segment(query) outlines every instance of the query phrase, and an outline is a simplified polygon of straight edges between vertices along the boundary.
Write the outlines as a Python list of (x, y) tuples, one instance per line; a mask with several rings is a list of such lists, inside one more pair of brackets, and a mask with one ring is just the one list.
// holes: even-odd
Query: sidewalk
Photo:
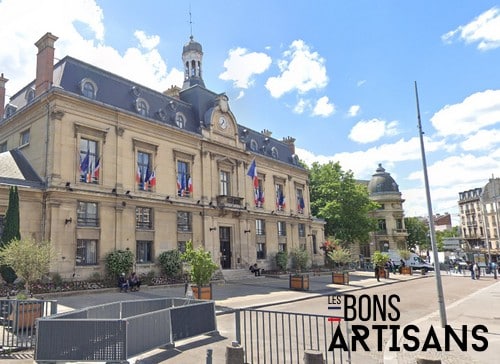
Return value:
[[(157, 349), (129, 360), (130, 363), (152, 364), (165, 363), (173, 364), (196, 363), (206, 363), (207, 349), (213, 350), (213, 363), (224, 363), (226, 347), (235, 339), (234, 328), (234, 315), (227, 313), (237, 308), (261, 307), (284, 303), (302, 301), (336, 292), (341, 293), (379, 285), (393, 284), (408, 280), (428, 278), (417, 273), (411, 276), (398, 274), (377, 282), (372, 272), (351, 272), (350, 286), (332, 285), (330, 275), (310, 276), (310, 291), (292, 291), (288, 289), (288, 279), (284, 277), (279, 279), (263, 277), (236, 282), (220, 283), (214, 284), (214, 299), (216, 303), (218, 336), (212, 337), (205, 336), (176, 343), (175, 348), (169, 350)], [(465, 353), (475, 360), (467, 363), (483, 363), (487, 357), (490, 362), (496, 362), (500, 355), (490, 356), (491, 348), (498, 346), (500, 339), (500, 313), (495, 312), (498, 305), (493, 304), (500, 298), (500, 284), (496, 283), (474, 294), (447, 307), (448, 321), (454, 328), (463, 324), (471, 326), (484, 322), (488, 327), (489, 350), (487, 354), (467, 352), (442, 353), (446, 358), (443, 363), (461, 363)], [(49, 298), (57, 299), (60, 312), (85, 307), (124, 300), (165, 297), (184, 297), (184, 286), (164, 286), (162, 287), (144, 287), (140, 292), (120, 293), (114, 290), (62, 296)], [(384, 363), (392, 364), (399, 363), (416, 363), (416, 357), (424, 357), (411, 352), (390, 352), (387, 347), (384, 353)], [(15, 354), (7, 361), (18, 364), (34, 364), (32, 351)], [(440, 326), (438, 312), (415, 323), (420, 326), (432, 323), (435, 329)], [(491, 302), (484, 310), (476, 311), (474, 307), (485, 307), (484, 302)], [(481, 358), (480, 362), (473, 358)], [(472, 343), (470, 338), (468, 345)]]

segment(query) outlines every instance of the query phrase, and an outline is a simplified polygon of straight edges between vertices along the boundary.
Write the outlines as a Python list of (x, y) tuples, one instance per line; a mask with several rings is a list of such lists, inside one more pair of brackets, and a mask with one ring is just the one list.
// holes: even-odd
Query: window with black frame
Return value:
[(98, 265), (97, 252), (97, 244), (98, 246), (97, 240), (89, 239), (78, 239), (76, 249), (76, 266), (91, 265)]
[(190, 212), (180, 211), (178, 212), (177, 213), (177, 231), (182, 232), (191, 232), (192, 230), (192, 216)]
[(97, 227), (99, 222), (98, 217), (98, 204), (95, 202), (91, 202), (79, 201), (77, 209), (77, 226), (90, 226)]
[(153, 229), (153, 210), (152, 208), (144, 207), (136, 207), (136, 228), (139, 229), (146, 229), (148, 230)]
[(139, 240), (136, 243), (136, 262), (139, 263), (149, 263), (153, 262), (153, 241)]

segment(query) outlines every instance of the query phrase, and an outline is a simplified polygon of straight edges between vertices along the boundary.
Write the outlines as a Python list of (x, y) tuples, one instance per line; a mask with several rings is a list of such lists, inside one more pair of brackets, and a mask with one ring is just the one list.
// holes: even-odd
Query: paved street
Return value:
[[(224, 363), (226, 348), (236, 337), (235, 331), (234, 314), (228, 312), (234, 308), (261, 307), (271, 310), (329, 315), (326, 295), (340, 293), (375, 295), (399, 294), (402, 301), (397, 305), (401, 312), (400, 320), (391, 324), (407, 325), (411, 323), (423, 328), (422, 334), (427, 333), (430, 323), (435, 328), (438, 335), (442, 335), (436, 298), (435, 278), (431, 275), (425, 276), (416, 275), (410, 276), (395, 275), (378, 283), (371, 272), (353, 272), (349, 286), (334, 285), (329, 283), (331, 276), (311, 276), (311, 286), (309, 292), (289, 291), (287, 279), (267, 278), (250, 279), (239, 282), (214, 284), (214, 296), (218, 313), (217, 323), (219, 335), (214, 337), (206, 336), (180, 342), (176, 342), (176, 348), (167, 350), (157, 349), (132, 359), (131, 362), (146, 364), (161, 363), (205, 363), (208, 348), (213, 350), (213, 363)], [(478, 282), (462, 276), (449, 276), (443, 273), (443, 286), (452, 288), (445, 289), (446, 311), (449, 324), (455, 329), (467, 324), (469, 330), (473, 325), (484, 324), (489, 330), (485, 336), (490, 344), (485, 352), (475, 352), (470, 349), (472, 338), (470, 338), (467, 353), (455, 349), (451, 352), (436, 353), (435, 350), (424, 353), (407, 351), (391, 352), (388, 345), (389, 333), (383, 334), (384, 350), (367, 352), (359, 350), (353, 354), (353, 363), (415, 363), (417, 357), (438, 357), (445, 363), (474, 363), (495, 362), (500, 355), (500, 318), (496, 310), (498, 298), (500, 298), (500, 284), (491, 277), (484, 277)], [(183, 296), (185, 289), (181, 286), (174, 287), (146, 287), (139, 292), (121, 293), (114, 290), (57, 297), (61, 310), (67, 310), (123, 300)], [(17, 359), (16, 364), (33, 363), (33, 359)], [(398, 335), (397, 342), (403, 344), (402, 336)], [(370, 345), (375, 345), (374, 339), (370, 336)], [(364, 325), (373, 325), (372, 320), (364, 323)], [(359, 324), (358, 320), (350, 324)]]

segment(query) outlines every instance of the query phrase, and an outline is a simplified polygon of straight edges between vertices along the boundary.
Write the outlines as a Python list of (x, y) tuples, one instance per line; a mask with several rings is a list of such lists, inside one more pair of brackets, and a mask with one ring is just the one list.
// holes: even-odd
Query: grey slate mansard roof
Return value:
[[(139, 98), (145, 100), (149, 106), (148, 114), (145, 118), (151, 121), (177, 128), (175, 120), (176, 113), (181, 112), (187, 119), (183, 130), (201, 135), (201, 128), (210, 128), (210, 118), (216, 104), (216, 98), (220, 95), (209, 90), (199, 84), (195, 84), (187, 88), (180, 90), (180, 99), (164, 94), (71, 57), (67, 55), (54, 66), (54, 74), (53, 87), (58, 87), (82, 97), (81, 84), (83, 80), (89, 80), (94, 83), (97, 89), (94, 101), (139, 115), (135, 107), (135, 103)], [(302, 169), (297, 156), (292, 154), (287, 144), (246, 127), (238, 125), (238, 131), (240, 140), (245, 143), (248, 152), (269, 157), (297, 168)], [(34, 81), (10, 98), (10, 104), (17, 108), (17, 112), (28, 103), (26, 96), (28, 91), (34, 89)], [(257, 149), (251, 150), (251, 140), (256, 142)], [(273, 157), (273, 151), (278, 154)]]
[(15, 149), (7, 152), (0, 153), (0, 184), (9, 185), (13, 185), (37, 188), (43, 188), (44, 184), (42, 180), (31, 166), (20, 150)]

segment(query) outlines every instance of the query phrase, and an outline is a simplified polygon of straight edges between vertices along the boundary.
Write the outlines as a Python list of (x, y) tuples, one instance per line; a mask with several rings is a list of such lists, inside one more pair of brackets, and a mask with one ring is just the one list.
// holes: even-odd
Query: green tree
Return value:
[(293, 268), (298, 270), (299, 271), (303, 271), (307, 269), (309, 267), (310, 259), (308, 251), (304, 249), (296, 248), (291, 251), (292, 263)]
[(168, 277), (177, 277), (181, 274), (182, 264), (181, 253), (177, 250), (170, 250), (161, 253), (158, 257), (158, 263), (162, 272)]
[(376, 221), (370, 216), (370, 212), (375, 210), (378, 206), (375, 202), (371, 201), (366, 187), (355, 180), (351, 171), (346, 172), (342, 170), (340, 164), (331, 162), (321, 165), (315, 162), (309, 170), (310, 178), (311, 210), (313, 215), (326, 220), (325, 235), (331, 235), (340, 241), (342, 245), (346, 247), (353, 242), (365, 243), (369, 241), (370, 232), (376, 229)]
[(50, 263), (54, 256), (53, 249), (49, 241), (36, 242), (34, 239), (26, 238), (21, 240), (15, 239), (10, 241), (9, 245), (3, 246), (0, 250), (0, 261), (14, 270), (15, 274), (23, 280), (25, 284), (25, 290), (29, 293), (33, 283), (40, 279), (45, 275), (49, 273)]
[(188, 241), (186, 244), (186, 248), (185, 252), (181, 254), (181, 259), (188, 263), (189, 267), (189, 273), (191, 281), (200, 287), (208, 284), (218, 267), (213, 261), (210, 252), (206, 251), (201, 247), (194, 249), (192, 241)]
[(458, 226), (453, 226), (451, 230), (437, 231), (435, 232), (436, 236), (436, 242), (438, 250), (439, 251), (443, 251), (444, 249), (443, 239), (446, 238), (459, 237)]
[(106, 255), (105, 260), (105, 265), (108, 276), (113, 279), (117, 277), (122, 273), (128, 274), (132, 271), (134, 262), (134, 254), (129, 250), (117, 250), (111, 252)]
[(406, 217), (405, 220), (405, 226), (408, 233), (408, 239), (407, 237), (408, 245), (408, 249), (412, 250), (419, 246), (420, 249), (430, 249), (429, 231), (428, 226), (422, 219), (415, 217)]
[[(17, 186), (11, 186), (9, 190), (9, 204), (6, 213), (4, 223), (4, 229), (1, 237), (0, 238), (0, 247), (6, 246), (13, 240), (21, 240), (20, 231), (19, 197)], [(5, 281), (9, 283), (13, 283), (17, 277), (12, 267), (3, 263), (0, 267), (0, 274)]]
[(9, 190), (9, 204), (6, 213), (4, 223), (4, 229), (1, 238), (0, 246), (4, 246), (8, 244), (11, 240), (15, 239), (20, 240), (20, 226), (19, 203), (19, 198), (17, 186), (11, 186)]

